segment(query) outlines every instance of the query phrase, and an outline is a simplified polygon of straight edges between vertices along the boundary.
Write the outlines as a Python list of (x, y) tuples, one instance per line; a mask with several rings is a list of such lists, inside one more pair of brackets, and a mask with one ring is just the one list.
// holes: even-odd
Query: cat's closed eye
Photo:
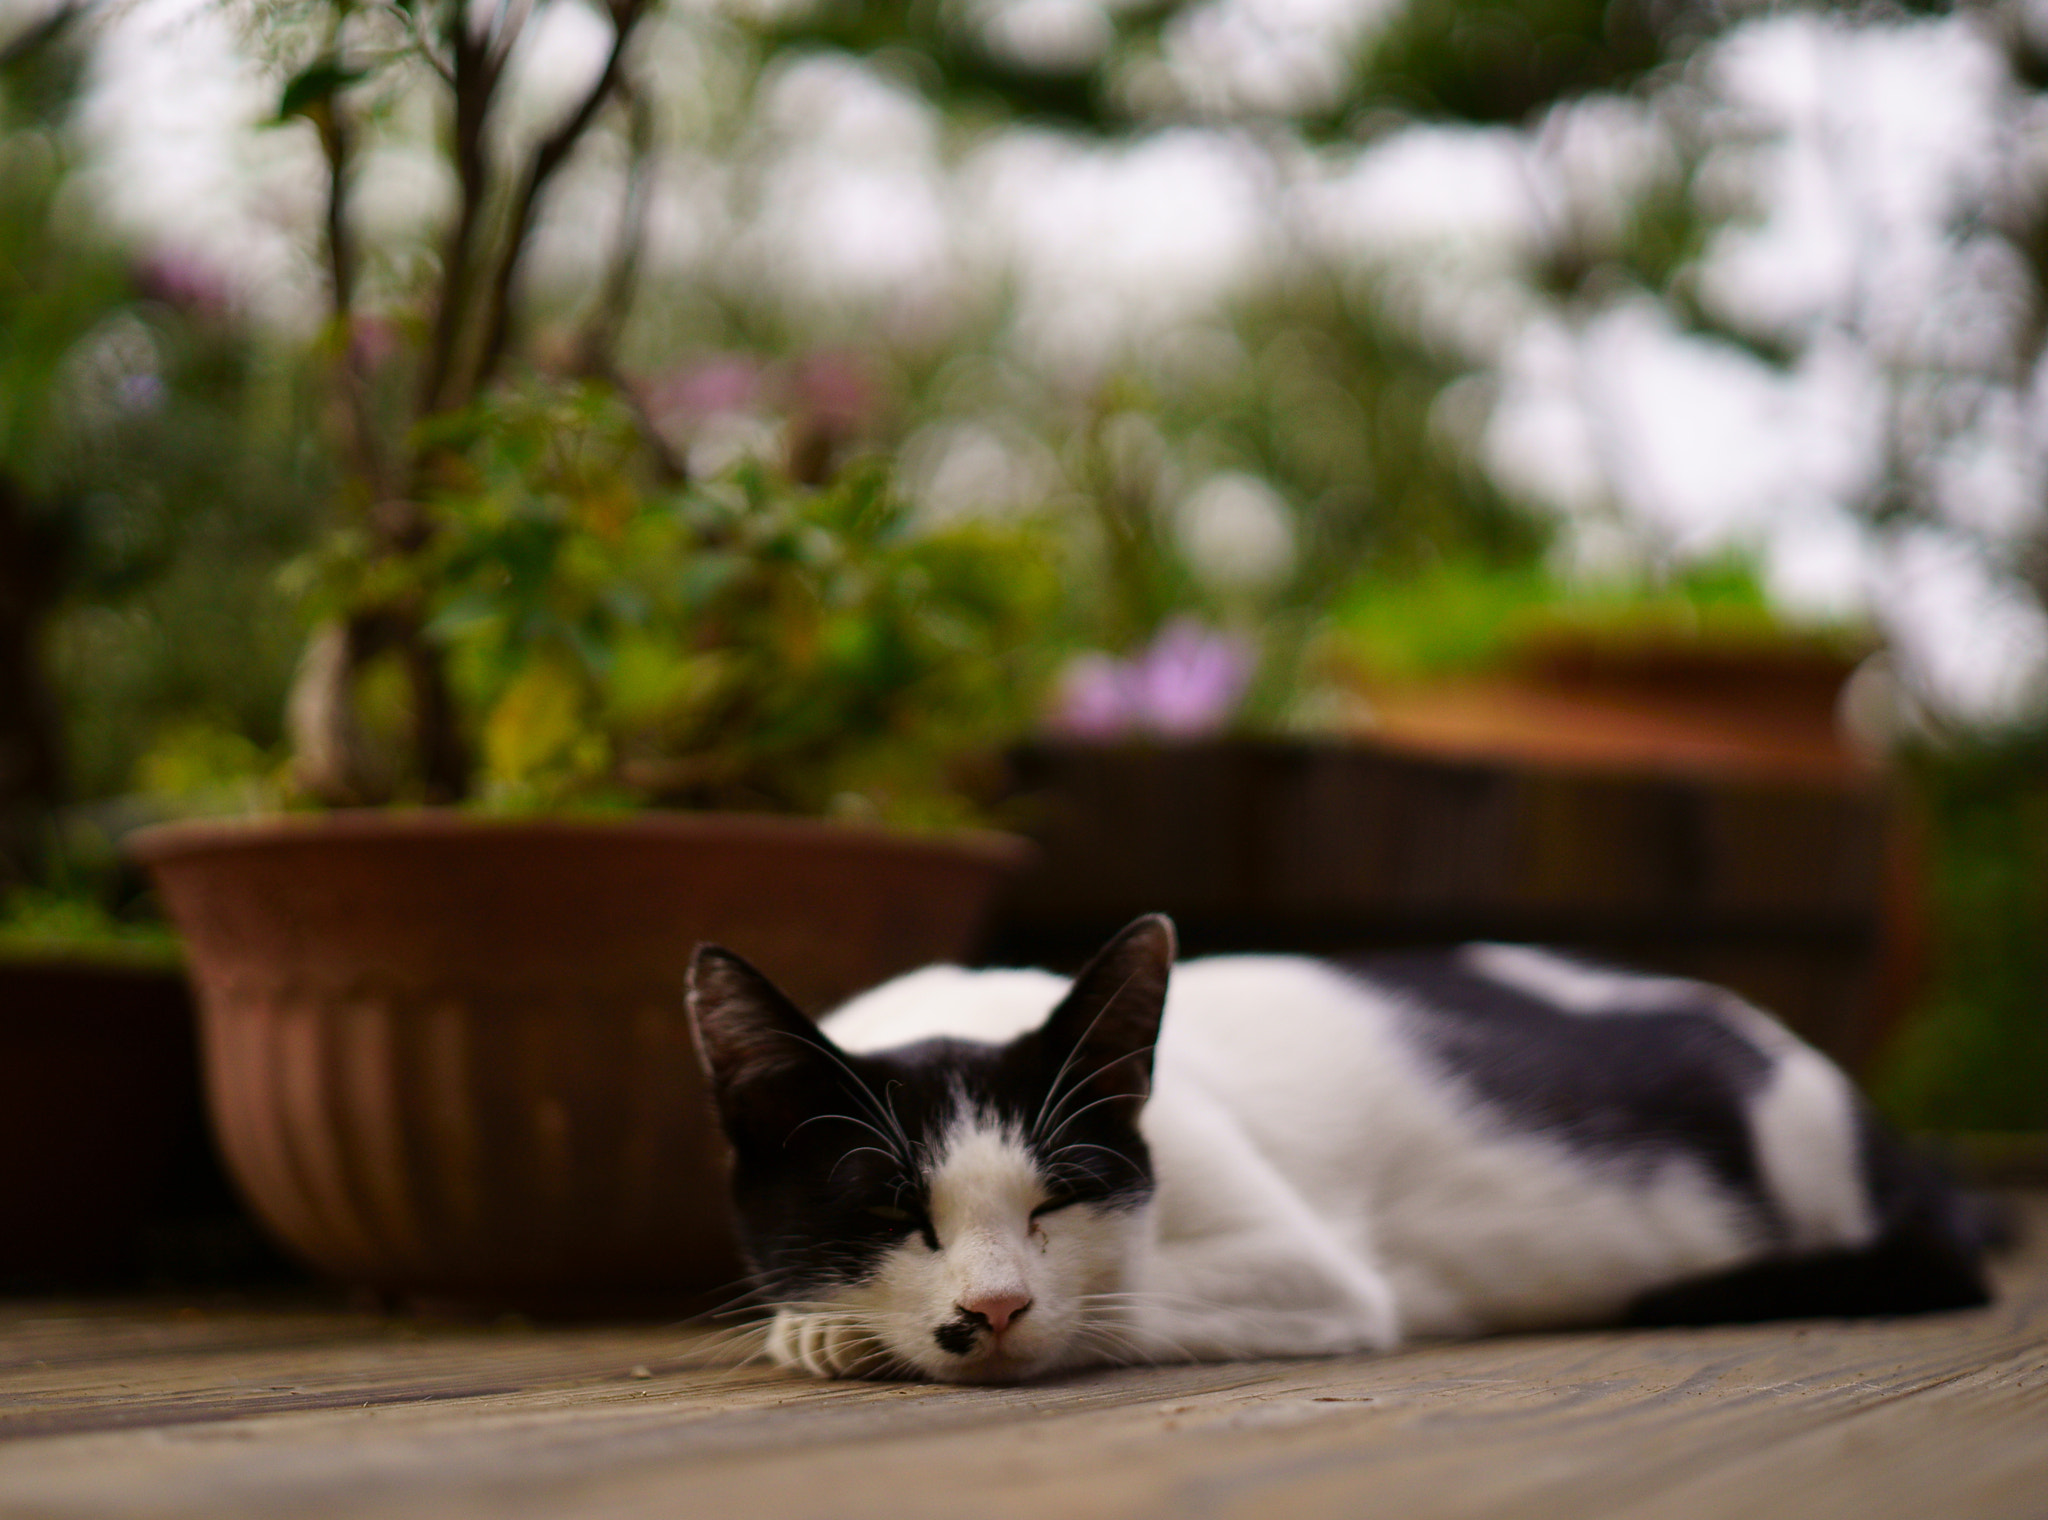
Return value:
[(889, 1226), (897, 1233), (915, 1233), (929, 1250), (936, 1251), (940, 1249), (940, 1244), (929, 1216), (919, 1208), (884, 1202), (876, 1202), (862, 1206), (864, 1213)]

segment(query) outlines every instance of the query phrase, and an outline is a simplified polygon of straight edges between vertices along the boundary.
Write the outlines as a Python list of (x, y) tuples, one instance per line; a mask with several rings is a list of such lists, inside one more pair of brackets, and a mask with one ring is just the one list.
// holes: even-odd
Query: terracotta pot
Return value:
[(685, 971), (695, 943), (712, 939), (756, 960), (813, 1012), (904, 969), (971, 951), (989, 897), (1027, 848), (1000, 835), (930, 839), (794, 819), (654, 814), (618, 821), (490, 821), (457, 814), (395, 812), (164, 826), (132, 836), (186, 941), (199, 1000), (209, 1111), (229, 1167), (260, 1216), (305, 1260), (341, 1279), (409, 1297), (548, 1311), (682, 1306), (737, 1276), (717, 1138), (685, 1012)]

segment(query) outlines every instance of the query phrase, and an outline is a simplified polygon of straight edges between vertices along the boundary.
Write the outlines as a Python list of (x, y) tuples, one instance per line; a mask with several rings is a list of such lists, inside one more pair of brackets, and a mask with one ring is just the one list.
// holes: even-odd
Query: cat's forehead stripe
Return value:
[(933, 1160), (929, 1188), (933, 1218), (944, 1235), (949, 1217), (957, 1221), (988, 1211), (1029, 1210), (1044, 1192), (1039, 1164), (1015, 1123), (979, 1109), (963, 1107), (950, 1125)]

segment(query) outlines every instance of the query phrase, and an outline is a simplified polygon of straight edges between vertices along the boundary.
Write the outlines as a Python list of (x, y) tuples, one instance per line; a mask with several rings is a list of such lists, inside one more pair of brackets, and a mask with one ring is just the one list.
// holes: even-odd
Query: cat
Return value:
[(927, 967), (862, 995), (814, 1026), (755, 968), (723, 948), (701, 946), (692, 965), (689, 1005), (733, 1162), (732, 1191), (742, 1242), (772, 1316), (764, 1349), (777, 1364), (813, 1374), (1004, 1383), (1095, 1364), (1302, 1356), (1383, 1350), (1411, 1339), (1587, 1325), (1907, 1312), (1987, 1303), (1981, 1222), (1967, 1197), (1885, 1132), (1838, 1068), (1736, 995), (1691, 980), (1616, 972), (1527, 947), (1484, 945), (1345, 963), (1249, 954), (1175, 963), (1174, 926), (1156, 914), (1123, 929), (1070, 983), (1046, 972)]

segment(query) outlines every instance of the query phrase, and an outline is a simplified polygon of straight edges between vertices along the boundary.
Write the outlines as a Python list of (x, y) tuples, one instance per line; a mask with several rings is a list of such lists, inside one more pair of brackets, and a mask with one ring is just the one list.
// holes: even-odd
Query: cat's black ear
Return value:
[(1052, 1011), (1039, 1034), (1048, 1057), (1064, 1074), (1060, 1083), (1086, 1086), (1103, 1095), (1143, 1099), (1149, 1094), (1153, 1055), (1176, 949), (1175, 927), (1165, 915), (1141, 917), (1121, 931), (1079, 972), (1066, 998)]
[(689, 973), (688, 1008), (722, 1123), (736, 1146), (756, 1142), (776, 1145), (813, 1113), (833, 1084), (832, 1068), (837, 1052), (829, 1040), (769, 979), (740, 956), (708, 943), (695, 950)]

